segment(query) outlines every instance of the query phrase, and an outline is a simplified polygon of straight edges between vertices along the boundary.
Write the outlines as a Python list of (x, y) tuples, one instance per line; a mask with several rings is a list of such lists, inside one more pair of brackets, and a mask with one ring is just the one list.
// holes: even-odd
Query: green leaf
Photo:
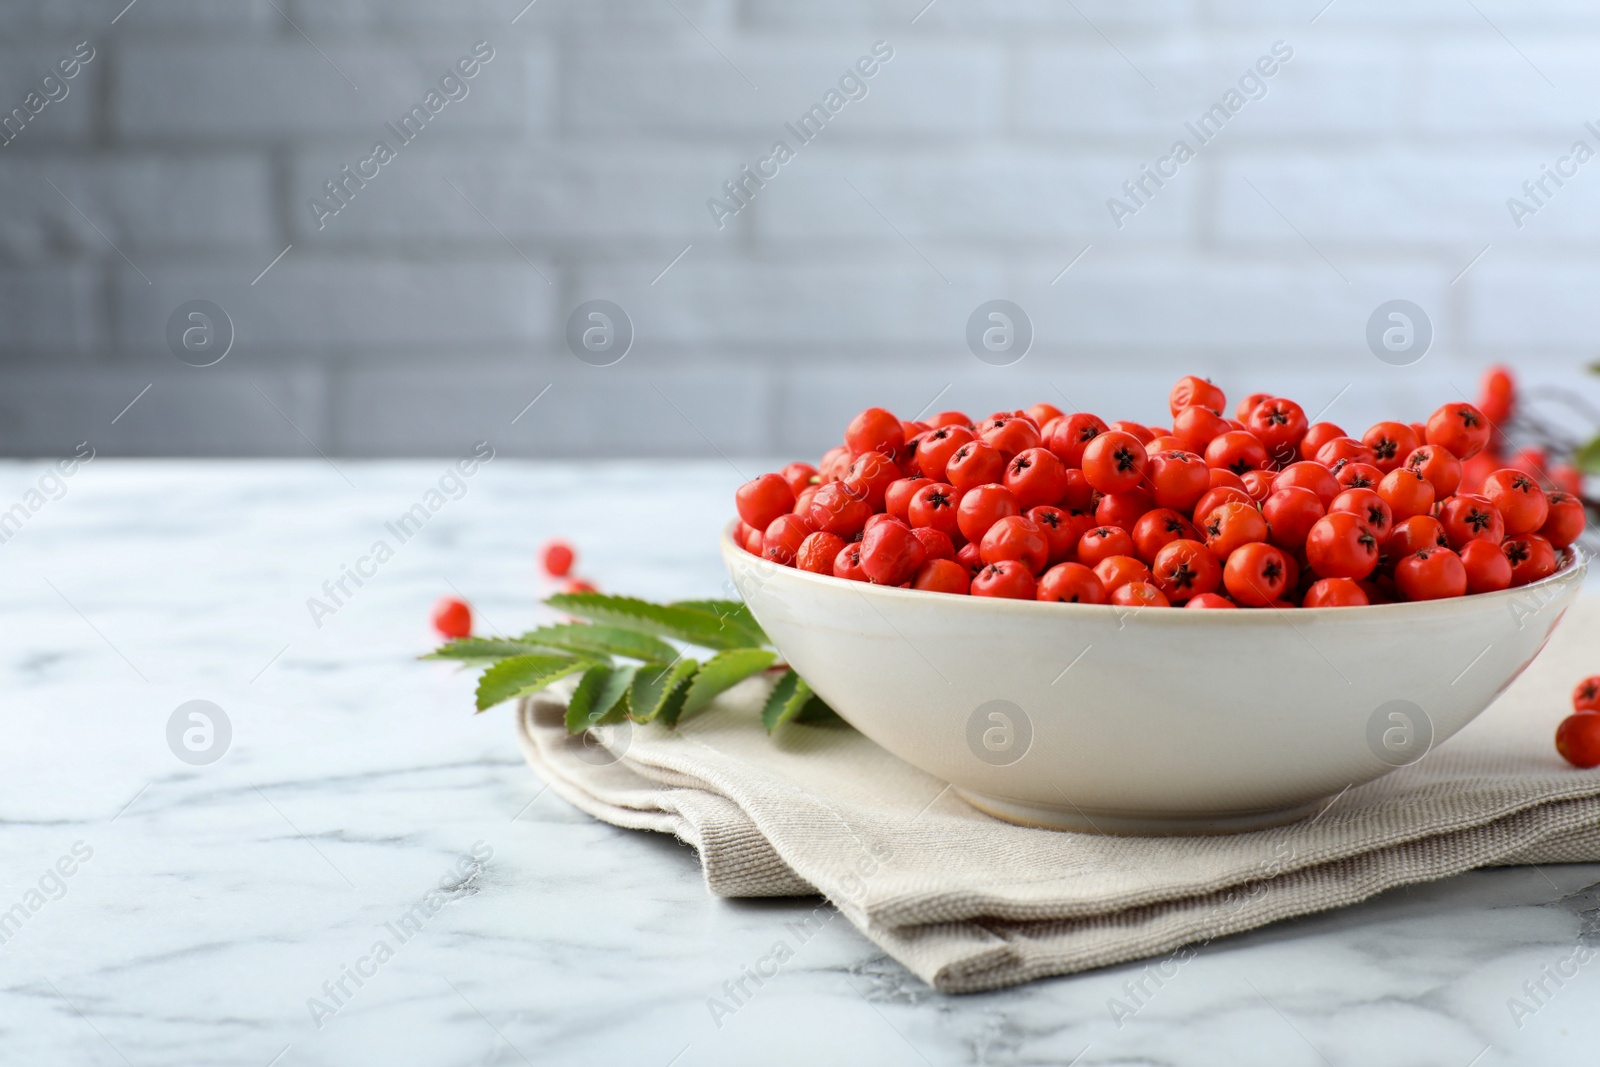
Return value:
[(555, 594), (546, 600), (547, 604), (572, 615), (642, 633), (673, 638), (706, 648), (721, 650), (751, 646), (750, 635), (740, 627), (729, 624), (716, 614), (696, 608), (662, 605), (633, 598), (594, 593)]
[(772, 733), (780, 726), (796, 718), (805, 708), (814, 695), (809, 687), (792, 668), (781, 676), (762, 710), (762, 722), (768, 733)]
[(675, 723), (682, 706), (683, 696), (689, 680), (699, 668), (699, 662), (685, 657), (670, 665), (648, 665), (639, 668), (635, 674), (629, 693), (632, 717), (635, 721), (647, 722), (661, 716), (668, 725)]
[(1600, 473), (1600, 436), (1598, 436), (1583, 446), (1574, 454), (1573, 462), (1583, 473), (1592, 474)]
[(596, 665), (587, 670), (574, 690), (569, 701), (565, 717), (566, 730), (570, 733), (580, 733), (589, 726), (596, 697), (603, 691), (611, 673), (611, 668), (604, 665)]
[(593, 662), (568, 656), (540, 654), (525, 654), (502, 660), (488, 669), (480, 679), (477, 688), (477, 710), (482, 711), (513, 697), (525, 695), (539, 690), (559, 679), (593, 666)]
[(755, 646), (771, 644), (769, 639), (744, 602), (724, 599), (690, 600), (674, 602), (666, 606), (702, 611), (719, 617), (727, 625), (733, 626), (749, 637), (749, 644)]
[(720, 652), (702, 665), (689, 686), (680, 715), (692, 714), (709, 704), (717, 695), (743, 680), (765, 669), (775, 661), (777, 653), (764, 649), (738, 649)]
[(605, 686), (593, 702), (590, 725), (603, 725), (619, 723), (629, 716), (631, 706), (628, 697), (638, 667), (626, 666), (611, 671)]
[(422, 658), (429, 660), (460, 660), (464, 661), (495, 660), (541, 651), (538, 647), (515, 640), (496, 638), (467, 637), (450, 642)]
[(677, 658), (679, 652), (670, 645), (648, 634), (611, 625), (577, 624), (561, 624), (541, 627), (518, 638), (520, 643), (578, 654), (616, 655), (647, 662), (670, 662)]

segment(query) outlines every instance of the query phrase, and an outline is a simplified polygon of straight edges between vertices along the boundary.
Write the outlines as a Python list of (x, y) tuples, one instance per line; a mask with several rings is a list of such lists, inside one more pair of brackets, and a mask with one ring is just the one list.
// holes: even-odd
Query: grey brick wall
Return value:
[[(604, 0), (280, 0), (5, 0), (0, 3), (0, 117), (22, 107), (0, 156), (0, 453), (50, 455), (89, 438), (104, 455), (412, 455), (453, 452), (486, 437), (508, 454), (558, 456), (818, 453), (863, 404), (988, 410), (1044, 399), (1142, 420), (1163, 419), (1166, 387), (1180, 373), (1208, 373), (1234, 391), (1281, 390), (1357, 429), (1379, 416), (1416, 416), (1472, 385), (1483, 364), (1508, 359), (1530, 379), (1597, 391), (1579, 375), (1600, 329), (1600, 159), (1585, 163), (1517, 226), (1506, 203), (1583, 140), (1600, 151), (1600, 7), (1590, 3), (1166, 0)], [(1371, 311), (1393, 297), (1421, 304), (1436, 332), (1427, 358), (1402, 368), (1377, 361), (1364, 340)], [(1022, 305), (1036, 334), (1026, 358), (1001, 368), (977, 360), (964, 339), (972, 310), (994, 297)], [(567, 316), (591, 298), (623, 306), (636, 334), (624, 360), (594, 367), (567, 349)], [(195, 299), (218, 304), (232, 323), (232, 349), (212, 367), (178, 359), (167, 336), (174, 310)], [(810, 144), (787, 131), (881, 40), (895, 52)], [(1294, 53), (1203, 147), (1187, 129), (1280, 40)], [(407, 145), (389, 131), (481, 40), (494, 55)], [(796, 154), (720, 229), (706, 203), (782, 138)], [(1182, 137), (1200, 151), (1119, 226), (1107, 204)], [(396, 155), (320, 221), (307, 202), (368, 158), (381, 138)], [(83, 41), (95, 54), (70, 81), (39, 85)]]

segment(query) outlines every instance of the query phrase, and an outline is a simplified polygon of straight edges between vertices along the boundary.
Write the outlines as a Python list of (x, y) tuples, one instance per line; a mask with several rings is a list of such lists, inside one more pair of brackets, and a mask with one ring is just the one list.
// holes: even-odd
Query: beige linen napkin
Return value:
[(559, 693), (527, 700), (519, 710), (520, 737), (527, 760), (552, 789), (582, 810), (615, 825), (673, 833), (698, 849), (710, 891), (730, 897), (821, 893), (873, 942), (930, 984), (948, 993), (977, 991), (1162, 954), (1281, 919), (1350, 904), (1392, 887), (1435, 879), (1486, 865), (1600, 861), (1600, 771), (1573, 770), (1553, 751), (1553, 729), (1570, 710), (1570, 691), (1581, 677), (1600, 672), (1600, 598), (1585, 596), (1571, 609), (1541, 656), (1492, 708), (1460, 734), (1412, 765), (1342, 794), (1318, 816), (1276, 829), (1213, 837), (1107, 837), (1013, 826), (972, 809), (944, 786), (848, 728), (791, 726), (769, 739), (757, 716), (769, 682), (752, 678), (673, 731), (656, 725), (608, 727), (599, 743), (565, 735)]

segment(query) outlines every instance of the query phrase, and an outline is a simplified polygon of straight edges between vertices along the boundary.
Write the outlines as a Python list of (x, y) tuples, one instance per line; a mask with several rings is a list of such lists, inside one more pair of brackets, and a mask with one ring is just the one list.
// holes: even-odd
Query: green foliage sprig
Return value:
[[(582, 621), (544, 626), (514, 638), (469, 637), (449, 642), (425, 658), (456, 661), (486, 668), (477, 686), (476, 703), (479, 712), (506, 701), (535, 693), (564, 678), (580, 675), (566, 713), (566, 728), (572, 733), (625, 720), (673, 725), (710, 704), (717, 695), (749, 677), (770, 670), (780, 673), (760, 717), (769, 734), (787, 722), (838, 720), (836, 715), (779, 656), (744, 603), (727, 600), (697, 600), (658, 604), (634, 598), (592, 593), (563, 593), (548, 598), (544, 603)], [(691, 648), (713, 653), (703, 661), (687, 654)]]

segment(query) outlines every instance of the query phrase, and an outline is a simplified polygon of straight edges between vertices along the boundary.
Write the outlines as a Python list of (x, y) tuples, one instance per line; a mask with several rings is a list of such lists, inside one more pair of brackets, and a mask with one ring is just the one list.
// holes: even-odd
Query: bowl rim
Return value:
[[(778, 569), (794, 580), (835, 588), (852, 587), (858, 594), (912, 602), (965, 603), (970, 606), (954, 610), (977, 610), (1103, 618), (1108, 614), (1123, 616), (1148, 615), (1151, 619), (1174, 618), (1212, 619), (1221, 624), (1241, 625), (1250, 620), (1272, 619), (1288, 609), (1241, 609), (1237, 611), (1196, 611), (1191, 615), (1185, 608), (1131, 608), (1110, 604), (1085, 604), (989, 597), (960, 596), (928, 590), (906, 589), (850, 580), (772, 563), (750, 553), (732, 538), (739, 521), (735, 518), (724, 527), (718, 541), (725, 560), (746, 556)], [(1484, 609), (1528, 595), (1532, 591), (1567, 584), (1586, 575), (1588, 556), (1576, 545), (1561, 550), (1560, 564), (1553, 574), (1536, 582), (1495, 591), (1433, 600), (1347, 607), (1293, 608), (1293, 618), (1362, 618), (1381, 611), (1385, 619), (1442, 615), (1464, 604), (1481, 605)]]

